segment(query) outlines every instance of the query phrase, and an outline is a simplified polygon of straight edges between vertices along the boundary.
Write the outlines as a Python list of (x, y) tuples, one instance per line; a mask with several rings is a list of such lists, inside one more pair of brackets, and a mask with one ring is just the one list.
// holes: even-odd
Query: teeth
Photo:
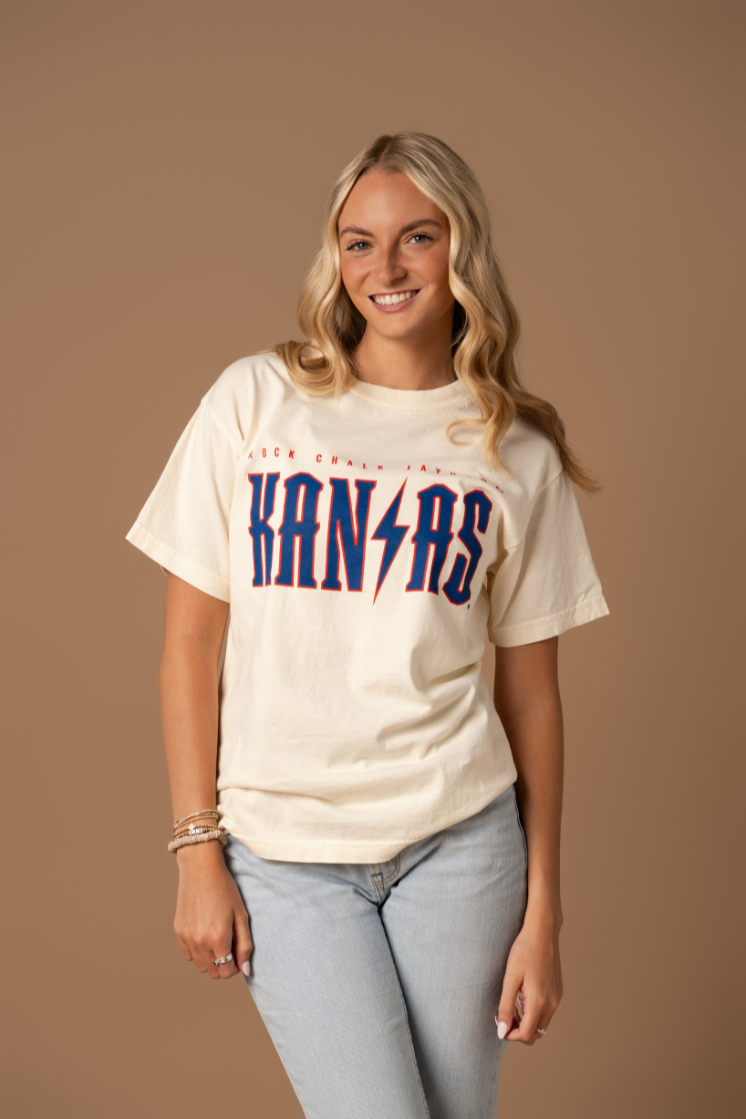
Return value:
[(385, 305), (395, 305), (404, 301), (416, 294), (416, 291), (406, 291), (408, 292), (395, 293), (388, 295), (373, 296), (374, 302)]

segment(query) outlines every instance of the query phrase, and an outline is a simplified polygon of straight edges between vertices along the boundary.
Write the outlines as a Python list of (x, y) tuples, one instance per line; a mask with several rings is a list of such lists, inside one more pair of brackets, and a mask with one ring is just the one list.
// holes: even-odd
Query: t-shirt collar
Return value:
[(458, 379), (450, 384), (433, 389), (417, 390), (397, 389), (361, 381), (355, 376), (348, 391), (358, 396), (385, 407), (402, 410), (425, 411), (449, 407), (467, 402), (471, 397)]

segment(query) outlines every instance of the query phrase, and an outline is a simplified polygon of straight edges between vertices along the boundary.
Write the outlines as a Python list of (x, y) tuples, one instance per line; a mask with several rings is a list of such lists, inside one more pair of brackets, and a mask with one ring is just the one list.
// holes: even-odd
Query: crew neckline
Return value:
[(459, 380), (433, 389), (415, 390), (397, 389), (361, 381), (354, 375), (349, 391), (358, 396), (383, 406), (400, 410), (426, 411), (451, 406), (458, 403), (464, 403), (469, 399), (469, 395)]

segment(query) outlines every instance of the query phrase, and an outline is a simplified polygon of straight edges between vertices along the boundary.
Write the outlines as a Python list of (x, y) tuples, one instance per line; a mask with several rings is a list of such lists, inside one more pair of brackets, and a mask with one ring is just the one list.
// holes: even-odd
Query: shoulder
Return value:
[(240, 358), (226, 367), (202, 399), (201, 405), (235, 445), (240, 447), (252, 438), (263, 417), (298, 391), (293, 384), (282, 358), (274, 353), (257, 353)]
[(516, 417), (501, 441), (499, 449), (500, 457), (513, 475), (525, 498), (532, 503), (541, 491), (563, 473), (562, 463), (556, 447), (552, 439), (542, 431), (525, 421)]
[(282, 394), (290, 390), (295, 391), (284, 363), (278, 354), (270, 353), (256, 353), (238, 359), (225, 368), (203, 399), (211, 409), (218, 411), (245, 406), (247, 402), (252, 403), (263, 394)]

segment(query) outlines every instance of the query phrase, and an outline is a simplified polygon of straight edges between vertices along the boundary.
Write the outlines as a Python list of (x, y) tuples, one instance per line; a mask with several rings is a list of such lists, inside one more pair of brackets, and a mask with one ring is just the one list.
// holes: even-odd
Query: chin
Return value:
[(423, 324), (399, 324), (384, 322), (383, 324), (379, 323), (371, 324), (371, 329), (383, 337), (391, 339), (396, 339), (405, 340), (410, 337), (421, 336), (427, 336), (429, 331), (427, 325)]

